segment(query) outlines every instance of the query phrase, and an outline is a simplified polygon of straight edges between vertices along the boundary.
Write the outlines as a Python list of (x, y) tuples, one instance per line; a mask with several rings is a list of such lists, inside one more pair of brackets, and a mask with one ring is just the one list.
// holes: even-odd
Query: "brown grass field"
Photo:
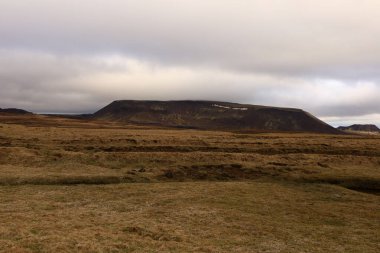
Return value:
[(290, 252), (380, 252), (380, 136), (299, 134), (279, 133), (240, 133), (158, 128), (127, 125), (97, 121), (89, 121), (43, 116), (14, 116), (0, 115), (0, 252)]

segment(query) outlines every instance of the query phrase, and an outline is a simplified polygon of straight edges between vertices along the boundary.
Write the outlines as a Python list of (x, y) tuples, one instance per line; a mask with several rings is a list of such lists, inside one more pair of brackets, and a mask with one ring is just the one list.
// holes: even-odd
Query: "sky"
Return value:
[(126, 99), (153, 100), (213, 100), (286, 107), (302, 108), (335, 126), (356, 123), (373, 123), (380, 126), (380, 0), (147, 0), (0, 0), (0, 108), (16, 107), (35, 112), (54, 113), (87, 113), (96, 111), (114, 100)]

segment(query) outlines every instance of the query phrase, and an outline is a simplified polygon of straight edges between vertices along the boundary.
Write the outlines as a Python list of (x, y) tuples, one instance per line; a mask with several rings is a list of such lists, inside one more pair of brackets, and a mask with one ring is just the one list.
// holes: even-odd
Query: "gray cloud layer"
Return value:
[(323, 0), (319, 1), (303, 0), (176, 0), (79, 0), (28, 0), (22, 1), (0, 0), (0, 107), (15, 106), (37, 111), (73, 112), (92, 111), (115, 99), (208, 99), (283, 106), (301, 107), (323, 117), (342, 117), (366, 115), (372, 120), (380, 123), (380, 107), (377, 101), (380, 94), (380, 22), (379, 14), (380, 4), (379, 0)]

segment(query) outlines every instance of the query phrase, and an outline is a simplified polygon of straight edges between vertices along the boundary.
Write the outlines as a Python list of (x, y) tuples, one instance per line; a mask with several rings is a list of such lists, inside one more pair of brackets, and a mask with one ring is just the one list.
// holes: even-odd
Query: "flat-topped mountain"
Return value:
[(122, 100), (115, 101), (93, 114), (92, 118), (99, 119), (138, 124), (151, 124), (163, 126), (217, 130), (245, 130), (274, 131), (308, 132), (321, 133), (331, 133), (336, 134), (341, 132), (301, 109), (273, 107), (212, 101), (147, 101)]
[(376, 125), (370, 124), (355, 124), (350, 126), (344, 127), (345, 126), (338, 127), (339, 130), (346, 131), (350, 131), (367, 132), (380, 132), (380, 130)]
[(0, 113), (5, 114), (12, 114), (17, 115), (28, 114), (32, 114), (32, 113), (25, 110), (14, 108), (8, 108), (4, 109), (0, 108)]

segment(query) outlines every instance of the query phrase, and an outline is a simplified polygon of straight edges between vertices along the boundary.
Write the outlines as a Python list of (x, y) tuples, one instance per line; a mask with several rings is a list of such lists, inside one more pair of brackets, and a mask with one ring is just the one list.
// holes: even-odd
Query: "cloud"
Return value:
[(0, 53), (0, 81), (2, 85), (2, 91), (0, 95), (1, 107), (9, 106), (25, 108), (35, 111), (72, 112), (91, 112), (113, 100), (120, 99), (145, 99), (176, 100), (183, 99), (237, 101), (244, 103), (249, 103), (279, 106), (300, 107), (322, 116), (347, 115), (358, 115), (379, 112), (378, 97), (380, 87), (372, 82), (360, 83), (346, 83), (334, 80), (315, 79), (307, 80), (291, 76), (273, 75), (260, 73), (243, 73), (208, 67), (169, 66), (117, 55), (96, 55), (92, 56), (64, 55), (56, 55), (38, 52), (20, 51), (2, 51)]
[[(69, 52), (73, 51), (90, 54), (98, 51), (115, 52), (140, 58), (146, 58), (170, 64), (209, 64), (244, 71), (280, 72), (299, 75), (338, 75), (349, 78), (362, 78), (363, 75), (378, 78), (377, 68), (380, 62), (380, 44), (374, 35), (380, 33), (380, 20), (378, 16), (379, 0), (362, 0), (359, 5), (356, 0), (304, 1), (300, 0), (272, 1), (257, 0), (253, 1), (241, 0), (184, 0), (180, 2), (172, 0), (152, 1), (122, 0), (84, 0), (80, 1), (68, 0), (48, 0), (20, 1), (1, 0), (0, 5), (0, 32), (3, 36), (0, 45), (4, 47), (12, 47), (17, 46), (42, 50)], [(352, 71), (345, 71), (346, 67)]]
[(0, 0), (0, 107), (16, 106), (35, 111), (75, 112), (90, 112), (115, 99), (200, 99), (233, 101), (247, 103), (299, 107), (323, 117), (345, 117), (379, 113), (380, 109), (376, 100), (380, 93), (380, 39), (374, 35), (380, 34), (379, 0), (329, 0), (314, 1), (310, 0), (207, 0), (162, 0), (158, 1), (138, 0), (31, 0), (22, 1)]

